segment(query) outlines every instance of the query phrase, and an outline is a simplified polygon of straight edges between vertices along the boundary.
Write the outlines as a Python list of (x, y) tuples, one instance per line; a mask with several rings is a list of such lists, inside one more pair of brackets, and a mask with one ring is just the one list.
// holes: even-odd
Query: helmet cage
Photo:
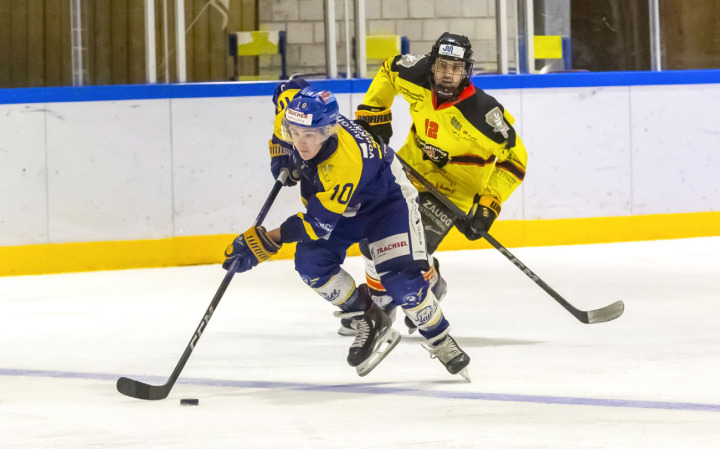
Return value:
[(434, 44), (429, 55), (429, 61), (431, 69), (431, 79), (434, 86), (436, 85), (435, 78), (435, 74), (432, 69), (440, 57), (450, 60), (459, 61), (463, 61), (465, 70), (464, 78), (459, 83), (456, 94), (470, 84), (470, 78), (474, 61), (472, 58), (473, 53), (471, 44), (467, 36), (453, 34), (446, 31)]

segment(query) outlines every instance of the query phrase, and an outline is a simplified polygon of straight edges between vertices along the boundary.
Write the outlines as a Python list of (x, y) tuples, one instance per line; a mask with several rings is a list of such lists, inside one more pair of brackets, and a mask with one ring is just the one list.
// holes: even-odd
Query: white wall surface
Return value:
[(134, 100), (128, 101), (51, 103), (46, 106), (47, 127), (46, 134), (47, 139), (49, 239), (52, 243), (67, 242), (164, 238), (173, 236), (171, 168), (170, 115), (169, 100)]
[(43, 105), (35, 104), (21, 105), (0, 105), (0, 245), (5, 246), (23, 244), (44, 243), (48, 241), (47, 190), (47, 183), (45, 139), (45, 114)]
[[(272, 185), (266, 146), (272, 131), (273, 110), (269, 97), (195, 98), (0, 105), (0, 246), (48, 243), (136, 239), (242, 232), (253, 222)], [(546, 219), (712, 211), (720, 210), (720, 137), (714, 105), (720, 104), (720, 84), (676, 85), (488, 90), (516, 117), (516, 127), (530, 154), (526, 181), (504, 205), (503, 219)], [(297, 188), (282, 190), (265, 223), (276, 227), (288, 216), (302, 209)], [(400, 97), (393, 106), (394, 126), (393, 146), (401, 145), (411, 124), (406, 104)], [(338, 94), (341, 112), (350, 117), (362, 94)]]

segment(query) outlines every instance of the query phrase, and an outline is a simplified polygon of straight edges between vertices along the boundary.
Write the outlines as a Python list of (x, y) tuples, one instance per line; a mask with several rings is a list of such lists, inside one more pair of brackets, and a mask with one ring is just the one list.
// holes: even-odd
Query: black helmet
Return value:
[(472, 46), (467, 36), (454, 34), (445, 31), (438, 39), (433, 46), (429, 55), (429, 64), (434, 64), (437, 57), (441, 56), (453, 59), (465, 61), (465, 67), (469, 77), (471, 73), (474, 60), (472, 58)]
[[(472, 46), (467, 36), (454, 34), (445, 31), (434, 44), (428, 56), (428, 60), (431, 69), (430, 78), (434, 91), (440, 101), (449, 101), (458, 96), (465, 88), (471, 84), (470, 79), (473, 64), (472, 53)], [(464, 62), (465, 74), (465, 78), (455, 87), (448, 87), (437, 83), (432, 69), (438, 57), (441, 57)]]

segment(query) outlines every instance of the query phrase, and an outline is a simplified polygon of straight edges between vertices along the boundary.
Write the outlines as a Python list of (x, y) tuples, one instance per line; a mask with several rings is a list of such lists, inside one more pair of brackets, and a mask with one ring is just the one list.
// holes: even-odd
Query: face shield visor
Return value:
[[(288, 109), (282, 123), (282, 138), (293, 145), (303, 160), (309, 160), (317, 155), (326, 140), (337, 132), (337, 123), (330, 124), (322, 126), (313, 127), (298, 123), (297, 111)], [(298, 113), (311, 118), (306, 122), (311, 123), (312, 118), (310, 114), (306, 114)]]

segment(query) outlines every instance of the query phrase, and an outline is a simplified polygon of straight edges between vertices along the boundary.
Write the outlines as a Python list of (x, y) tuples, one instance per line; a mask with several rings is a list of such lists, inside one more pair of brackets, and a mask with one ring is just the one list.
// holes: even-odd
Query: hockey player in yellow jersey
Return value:
[[(386, 60), (374, 78), (356, 114), (356, 119), (366, 121), (375, 134), (388, 143), (392, 135), (391, 106), (396, 95), (401, 95), (409, 102), (412, 125), (406, 140), (396, 153), (471, 217), (472, 228), (463, 221), (455, 221), (456, 217), (429, 192), (421, 190), (419, 199), (428, 245), (428, 252), (432, 254), (454, 224), (470, 241), (482, 237), (472, 229), (488, 231), (501, 210), (501, 205), (524, 180), (528, 153), (513, 127), (514, 119), (497, 100), (472, 84), (470, 78), (473, 63), (471, 43), (467, 37), (446, 32), (437, 40), (429, 54), (423, 56), (399, 55)], [(366, 257), (366, 279), (374, 300), (388, 309), (391, 300), (375, 272), (371, 259)], [(439, 300), (445, 295), (446, 285), (439, 273), (439, 265), (436, 259), (426, 274)], [(343, 335), (351, 334), (344, 322), (339, 331)], [(361, 249), (367, 257), (367, 248), (361, 245)], [(412, 333), (412, 322), (406, 321)]]

